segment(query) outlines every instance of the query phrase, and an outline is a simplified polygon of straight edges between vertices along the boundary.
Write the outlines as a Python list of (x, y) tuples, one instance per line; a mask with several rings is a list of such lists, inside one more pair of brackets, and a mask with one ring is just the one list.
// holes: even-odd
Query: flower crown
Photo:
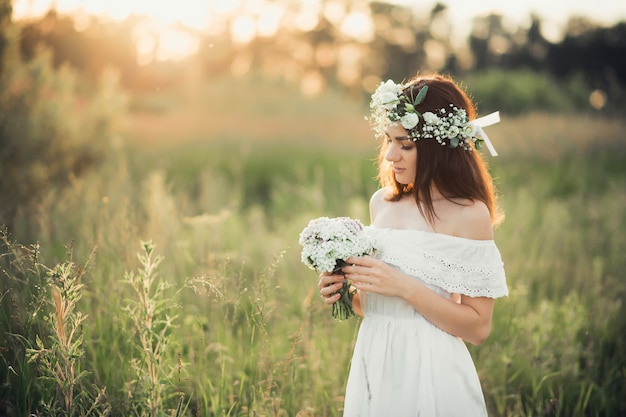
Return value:
[[(443, 146), (454, 148), (460, 147), (470, 152), (474, 147), (480, 151), (484, 142), (493, 156), (498, 155), (481, 127), (490, 125), (499, 121), (498, 111), (486, 117), (470, 121), (465, 109), (460, 109), (450, 103), (449, 108), (438, 109), (433, 112), (419, 113), (415, 108), (425, 100), (428, 90), (428, 85), (424, 86), (418, 90), (415, 85), (395, 84), (392, 79), (380, 84), (372, 96), (370, 107), (372, 114), (372, 124), (377, 136), (383, 136), (385, 127), (389, 122), (398, 123), (407, 130), (412, 141), (416, 141), (422, 138), (429, 139), (434, 139)], [(420, 129), (420, 117), (423, 121)]]

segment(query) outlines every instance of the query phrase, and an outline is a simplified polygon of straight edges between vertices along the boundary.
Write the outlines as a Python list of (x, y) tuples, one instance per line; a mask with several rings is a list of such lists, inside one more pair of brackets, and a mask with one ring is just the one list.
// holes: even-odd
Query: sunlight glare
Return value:
[[(323, 18), (338, 26), (347, 37), (362, 42), (369, 42), (376, 31), (406, 50), (413, 50), (415, 41), (412, 33), (395, 32), (395, 28), (389, 25), (389, 17), (371, 16), (368, 0), (363, 2), (336, 0), (302, 0), (284, 3), (267, 0), (189, 0), (167, 1), (141, 0), (12, 0), (12, 18), (16, 20), (40, 18), (53, 8), (61, 15), (72, 15), (76, 16), (75, 27), (77, 31), (87, 30), (94, 15), (97, 19), (122, 21), (132, 16), (150, 18), (158, 28), (158, 33), (149, 36), (158, 37), (150, 41), (142, 34), (138, 51), (144, 60), (149, 55), (147, 51), (157, 49), (152, 55), (165, 58), (170, 52), (173, 60), (197, 50), (196, 42), (190, 39), (195, 35), (229, 33), (228, 19), (233, 18), (233, 23), (230, 27), (235, 42), (248, 43), (257, 36), (268, 37), (276, 35), (284, 22), (299, 31), (307, 32), (315, 29)], [(599, 7), (595, 4), (568, 0), (554, 0), (547, 3), (543, 0), (529, 0), (525, 2), (503, 2), (499, 0), (477, 0), (473, 2), (450, 0), (446, 3), (445, 17), (450, 20), (449, 25), (441, 25), (440, 32), (435, 33), (435, 37), (444, 39), (449, 36), (452, 44), (462, 44), (469, 33), (474, 17), (497, 13), (504, 15), (503, 21), (507, 29), (521, 24), (528, 26), (530, 12), (539, 16), (542, 22), (542, 33), (550, 42), (558, 42), (562, 40), (567, 21), (572, 15), (585, 16), (592, 20), (606, 23), (617, 21), (626, 17), (626, 6), (623, 0), (599, 0), (607, 7)], [(409, 6), (421, 16), (426, 16), (434, 3), (417, 5), (414, 0), (389, 0), (390, 2)], [(400, 9), (393, 9), (390, 15), (398, 21), (406, 21), (411, 16)], [(497, 51), (501, 45), (494, 44)]]
[(156, 55), (156, 59), (160, 61), (171, 60), (181, 60), (196, 53), (199, 47), (199, 39), (188, 32), (178, 29), (170, 28), (160, 33), (158, 47)]
[(555, 22), (549, 19), (544, 19), (541, 23), (541, 33), (547, 41), (554, 43), (558, 43), (562, 41), (565, 34), (563, 28)]
[[(200, 30), (207, 26), (210, 13), (210, 7), (209, 3), (203, 2), (193, 2), (190, 0), (180, 0), (176, 2), (161, 2), (157, 3), (151, 0), (118, 1), (84, 0), (82, 2), (86, 10), (97, 15), (110, 17), (117, 20), (122, 20), (127, 18), (132, 15), (147, 16), (161, 24), (181, 23), (188, 27)], [(68, 0), (64, 0), (57, 3), (63, 3)]]
[(439, 41), (432, 39), (428, 39), (424, 44), (424, 49), (426, 53), (426, 59), (428, 67), (433, 70), (439, 70), (445, 65), (446, 59), (446, 51), (443, 45)]
[(246, 0), (244, 3), (245, 5), (243, 9), (249, 14), (255, 16), (259, 16), (271, 4), (265, 0)]
[(88, 29), (92, 23), (92, 17), (89, 15), (85, 13), (78, 11), (74, 16), (74, 29), (78, 32), (82, 32)]
[(311, 31), (316, 28), (319, 23), (319, 18), (321, 10), (321, 5), (317, 2), (308, 1), (302, 3), (300, 9), (294, 20), (295, 26), (298, 30), (305, 32)]
[(20, 1), (14, 1), (12, 5), (13, 11), (13, 18), (17, 20), (24, 19), (34, 16), (42, 16), (49, 10), (50, 6), (50, 0), (24, 0)]
[(212, 11), (213, 11), (219, 14), (228, 15), (233, 14), (236, 9), (240, 7), (240, 0), (229, 0), (231, 1), (218, 0), (212, 1)]
[(338, 25), (343, 19), (346, 14), (346, 10), (344, 4), (338, 1), (327, 1), (324, 5), (323, 13), (325, 18), (333, 24)]
[(237, 1), (224, 2), (222, 1), (196, 2), (192, 0), (180, 0), (176, 2), (155, 2), (151, 0), (111, 0), (107, 1), (95, 0), (15, 0), (13, 6), (13, 19), (33, 18), (45, 15), (51, 8), (62, 14), (70, 14), (75, 16), (75, 29), (79, 31), (86, 30), (91, 22), (91, 16), (119, 21), (125, 20), (132, 16), (143, 18), (133, 32), (138, 56), (138, 63), (145, 65), (154, 59), (161, 60), (180, 60), (198, 51), (200, 41), (193, 32), (205, 32), (209, 30), (214, 9), (222, 13), (230, 13), (238, 5)]
[(233, 41), (237, 43), (247, 43), (251, 41), (255, 38), (257, 31), (256, 24), (256, 20), (251, 16), (246, 15), (242, 15), (235, 18), (232, 24), (231, 29), (231, 33)]
[(263, 11), (260, 15), (258, 19), (257, 26), (258, 35), (265, 37), (270, 37), (274, 36), (277, 32), (280, 26), (280, 22), (284, 14), (284, 8), (280, 7), (276, 5), (267, 5)]
[(374, 28), (371, 16), (363, 11), (352, 11), (347, 15), (346, 15), (341, 24), (340, 29), (345, 35), (357, 41), (365, 43), (372, 41), (374, 37)]
[(200, 42), (199, 38), (180, 25), (166, 24), (161, 24), (149, 18), (145, 18), (135, 24), (132, 36), (135, 41), (135, 46), (137, 53), (137, 62), (141, 65), (146, 65), (154, 60), (163, 61), (171, 60), (176, 61), (181, 60), (192, 54), (196, 53), (199, 48)]
[(137, 63), (140, 65), (148, 65), (153, 61), (156, 54), (155, 50), (156, 50), (157, 43), (155, 37), (151, 36), (141, 36), (136, 38)]

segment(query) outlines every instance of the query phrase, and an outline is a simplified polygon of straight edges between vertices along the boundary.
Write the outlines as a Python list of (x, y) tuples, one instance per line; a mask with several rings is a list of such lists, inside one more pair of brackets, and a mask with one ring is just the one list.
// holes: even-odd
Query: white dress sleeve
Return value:
[(388, 233), (375, 233), (380, 249), (378, 258), (398, 268), (409, 275), (417, 277), (426, 284), (438, 287), (450, 293), (457, 293), (472, 297), (481, 297), (498, 298), (508, 295), (504, 266), (499, 250), (493, 240), (474, 240), (433, 233), (399, 229), (377, 229)]

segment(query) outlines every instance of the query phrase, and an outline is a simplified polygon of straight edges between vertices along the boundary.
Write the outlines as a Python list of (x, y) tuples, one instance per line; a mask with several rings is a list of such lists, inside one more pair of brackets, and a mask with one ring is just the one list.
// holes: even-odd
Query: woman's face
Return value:
[(417, 160), (417, 149), (415, 144), (408, 136), (408, 132), (398, 123), (394, 124), (390, 123), (385, 130), (385, 139), (387, 143), (386, 147), (385, 159), (391, 163), (396, 181), (402, 185), (413, 184), (415, 180)]

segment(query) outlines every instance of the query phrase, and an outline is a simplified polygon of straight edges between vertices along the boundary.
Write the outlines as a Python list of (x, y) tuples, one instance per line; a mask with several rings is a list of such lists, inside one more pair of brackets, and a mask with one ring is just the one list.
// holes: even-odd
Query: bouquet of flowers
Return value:
[[(374, 243), (370, 241), (363, 231), (363, 226), (360, 221), (346, 217), (331, 218), (321, 217), (310, 221), (300, 235), (299, 242), (302, 246), (302, 262), (310, 268), (319, 272), (331, 272), (335, 274), (341, 274), (341, 268), (348, 265), (345, 260), (352, 256), (372, 255), (376, 250)], [(350, 291), (350, 282), (345, 278), (342, 288), (338, 291), (342, 297), (332, 305), (332, 316), (337, 319), (344, 320), (355, 315), (352, 305), (352, 301), (355, 291)]]

